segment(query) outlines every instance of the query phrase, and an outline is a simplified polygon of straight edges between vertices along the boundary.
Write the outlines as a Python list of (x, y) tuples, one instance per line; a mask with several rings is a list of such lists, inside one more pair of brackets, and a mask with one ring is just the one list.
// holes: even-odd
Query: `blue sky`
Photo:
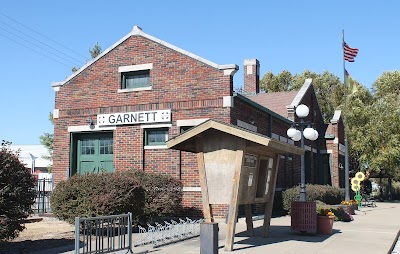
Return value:
[(276, 74), (286, 69), (294, 74), (307, 69), (320, 73), (327, 70), (343, 78), (341, 39), (343, 28), (345, 32), (345, 39), (349, 46), (359, 48), (359, 53), (354, 63), (346, 63), (346, 68), (352, 77), (368, 87), (386, 70), (400, 69), (400, 46), (398, 12), (400, 5), (399, 1), (361, 1), (211, 1), (207, 0), (197, 1), (88, 1), (31, 1), (22, 1), (5, 1), (0, 8), (0, 57), (1, 61), (0, 90), (0, 138), (19, 144), (39, 144), (39, 136), (44, 132), (52, 132), (53, 128), (48, 119), (48, 113), (54, 109), (54, 92), (51, 87), (52, 82), (61, 81), (71, 74), (71, 66), (82, 66), (90, 57), (88, 50), (98, 42), (104, 50), (131, 31), (133, 25), (138, 25), (147, 33), (218, 64), (237, 64), (240, 69), (234, 78), (235, 86), (240, 86), (243, 81), (243, 59), (256, 58), (260, 61), (262, 75), (270, 70)]

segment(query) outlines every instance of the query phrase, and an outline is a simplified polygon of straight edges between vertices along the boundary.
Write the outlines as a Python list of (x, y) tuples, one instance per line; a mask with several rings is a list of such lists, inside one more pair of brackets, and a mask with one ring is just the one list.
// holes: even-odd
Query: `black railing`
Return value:
[(33, 207), (33, 211), (38, 214), (47, 213), (51, 212), (50, 201), (51, 194), (53, 190), (54, 185), (53, 184), (53, 179), (37, 179), (36, 190), (37, 193), (35, 205), (34, 203)]

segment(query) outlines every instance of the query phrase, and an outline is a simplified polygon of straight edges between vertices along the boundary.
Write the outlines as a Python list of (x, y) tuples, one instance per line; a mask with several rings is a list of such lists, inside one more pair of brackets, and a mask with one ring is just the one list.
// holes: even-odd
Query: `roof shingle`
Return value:
[(254, 95), (247, 95), (246, 97), (255, 102), (261, 105), (282, 116), (286, 118), (288, 117), (287, 108), (285, 107), (290, 106), (290, 105), (296, 96), (298, 92), (299, 91), (291, 91), (287, 92), (281, 92), (265, 93), (261, 93)]

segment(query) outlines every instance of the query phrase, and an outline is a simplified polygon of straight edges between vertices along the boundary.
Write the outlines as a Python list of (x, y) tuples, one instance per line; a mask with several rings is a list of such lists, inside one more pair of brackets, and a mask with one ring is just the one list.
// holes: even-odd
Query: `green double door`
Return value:
[(109, 172), (113, 172), (114, 167), (113, 158), (113, 137), (112, 133), (92, 133), (88, 134), (83, 134), (77, 135), (75, 139), (76, 149), (76, 171), (78, 174), (93, 173), (97, 173), (103, 171)]

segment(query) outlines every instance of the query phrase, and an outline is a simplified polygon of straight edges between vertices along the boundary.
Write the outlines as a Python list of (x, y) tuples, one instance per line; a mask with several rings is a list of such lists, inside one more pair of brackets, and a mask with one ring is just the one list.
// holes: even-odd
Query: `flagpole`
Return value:
[(342, 40), (343, 60), (343, 64), (344, 84), (344, 100), (343, 115), (343, 119), (345, 134), (344, 138), (345, 154), (345, 201), (349, 201), (350, 199), (349, 186), (349, 170), (348, 149), (347, 131), (346, 124), (346, 111), (347, 91), (347, 87), (346, 85), (347, 81), (345, 65), (344, 40), (344, 28), (342, 31)]

